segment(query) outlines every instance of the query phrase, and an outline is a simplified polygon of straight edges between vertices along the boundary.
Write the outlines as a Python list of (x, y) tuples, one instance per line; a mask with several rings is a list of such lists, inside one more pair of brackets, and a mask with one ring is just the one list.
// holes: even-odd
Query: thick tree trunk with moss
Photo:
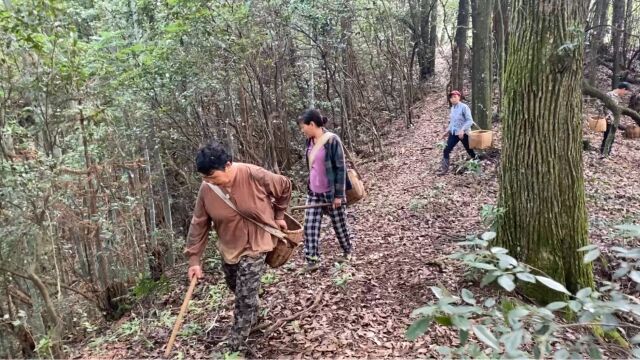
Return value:
[[(571, 30), (583, 28), (588, 0), (514, 0), (512, 8), (512, 24), (504, 82), (504, 89), (502, 109), (504, 114), (500, 193), (500, 205), (506, 210), (498, 230), (498, 242), (520, 260), (544, 272), (574, 292), (581, 288), (594, 285), (591, 265), (583, 265), (582, 254), (576, 250), (588, 243), (588, 230), (585, 201), (582, 160), (581, 123), (582, 108), (581, 89), (583, 51), (582, 32)], [(563, 296), (541, 285), (525, 288), (528, 295), (542, 302), (550, 302)]]
[(473, 46), (472, 55), (472, 115), (477, 125), (483, 129), (491, 129), (492, 107), (492, 44), (491, 30), (492, 20), (492, 0), (472, 0), (472, 13), (473, 31), (472, 42)]

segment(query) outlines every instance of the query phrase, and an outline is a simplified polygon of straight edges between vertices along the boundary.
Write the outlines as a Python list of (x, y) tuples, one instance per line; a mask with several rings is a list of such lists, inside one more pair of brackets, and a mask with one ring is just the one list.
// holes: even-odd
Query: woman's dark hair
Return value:
[(232, 161), (232, 157), (224, 145), (216, 141), (212, 141), (198, 150), (196, 157), (196, 168), (199, 173), (206, 175), (210, 175), (213, 171), (220, 170), (224, 170), (227, 163)]
[(319, 127), (323, 127), (328, 121), (327, 117), (322, 116), (318, 110), (313, 109), (309, 109), (302, 114), (297, 120), (298, 124), (302, 123), (306, 125), (313, 123)]

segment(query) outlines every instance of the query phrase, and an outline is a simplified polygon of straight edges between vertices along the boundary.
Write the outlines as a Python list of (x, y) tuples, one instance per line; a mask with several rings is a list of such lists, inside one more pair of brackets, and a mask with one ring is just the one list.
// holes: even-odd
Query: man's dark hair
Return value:
[(618, 83), (617, 87), (615, 88), (619, 89), (630, 90), (630, 84), (627, 82), (623, 82), (625, 81)]
[(198, 172), (204, 175), (210, 175), (213, 171), (220, 170), (224, 170), (227, 163), (232, 161), (232, 157), (224, 145), (216, 141), (212, 141), (198, 150), (196, 157), (196, 168)]

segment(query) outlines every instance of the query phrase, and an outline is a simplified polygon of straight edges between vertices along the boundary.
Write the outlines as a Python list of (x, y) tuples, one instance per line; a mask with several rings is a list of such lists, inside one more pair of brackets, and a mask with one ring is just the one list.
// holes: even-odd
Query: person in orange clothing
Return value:
[[(264, 224), (277, 228), (286, 229), (284, 215), (291, 198), (291, 181), (286, 177), (272, 173), (258, 166), (233, 162), (232, 157), (222, 144), (214, 142), (199, 149), (196, 158), (197, 171), (202, 174), (202, 180), (189, 230), (185, 253), (189, 260), (188, 278), (202, 277), (201, 257), (207, 244), (211, 223), (218, 235), (217, 246), (223, 260), (222, 268), (227, 285), (235, 294), (234, 324), (227, 344), (230, 350), (235, 351), (241, 348), (249, 335), (252, 327), (257, 321), (258, 309), (258, 295), (261, 284), (260, 280), (265, 270), (265, 255), (274, 248), (276, 243), (270, 234), (238, 213)], [(216, 186), (221, 189), (223, 194), (237, 207), (237, 211), (230, 207), (214, 190)]]

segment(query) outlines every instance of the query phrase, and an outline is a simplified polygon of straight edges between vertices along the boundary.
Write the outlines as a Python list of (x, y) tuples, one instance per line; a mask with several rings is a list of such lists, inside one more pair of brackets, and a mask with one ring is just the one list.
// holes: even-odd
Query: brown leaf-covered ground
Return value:
[[(303, 263), (301, 253), (288, 265), (277, 270), (269, 270), (262, 297), (262, 323), (273, 325), (270, 333), (256, 332), (250, 339), (251, 352), (246, 355), (253, 358), (398, 357), (435, 357), (437, 346), (455, 344), (455, 333), (445, 328), (435, 328), (413, 343), (404, 338), (411, 311), (433, 298), (428, 286), (442, 284), (454, 292), (471, 285), (463, 277), (461, 268), (445, 257), (453, 252), (455, 240), (483, 230), (480, 215), (482, 204), (496, 204), (499, 151), (493, 151), (481, 163), (481, 172), (436, 176), (442, 152), (440, 145), (448, 113), (445, 99), (439, 94), (430, 94), (414, 110), (418, 117), (413, 128), (406, 130), (399, 122), (385, 142), (386, 161), (364, 163), (360, 168), (366, 179), (369, 197), (350, 209), (349, 219), (354, 237), (356, 259), (349, 266), (339, 267), (333, 261), (340, 251), (326, 217), (321, 247), (325, 267), (313, 274), (300, 274)], [(640, 140), (627, 140), (618, 135), (611, 158), (602, 160), (597, 152), (584, 152), (585, 179), (592, 241), (598, 244), (610, 244), (620, 240), (612, 236), (614, 225), (639, 221), (640, 212)], [(174, 272), (168, 293), (153, 298), (136, 307), (123, 319), (95, 336), (76, 350), (76, 357), (140, 358), (161, 356), (186, 289), (186, 265)], [(232, 320), (232, 296), (221, 285), (221, 274), (213, 269), (197, 288), (181, 335), (176, 343), (173, 356), (189, 358), (209, 358), (218, 350), (219, 339), (226, 334)], [(453, 153), (454, 168), (464, 164), (465, 153), (461, 146)], [(598, 146), (601, 135), (585, 130), (585, 137)], [(291, 321), (278, 321), (309, 308), (313, 308)], [(587, 106), (584, 120), (594, 109)]]

